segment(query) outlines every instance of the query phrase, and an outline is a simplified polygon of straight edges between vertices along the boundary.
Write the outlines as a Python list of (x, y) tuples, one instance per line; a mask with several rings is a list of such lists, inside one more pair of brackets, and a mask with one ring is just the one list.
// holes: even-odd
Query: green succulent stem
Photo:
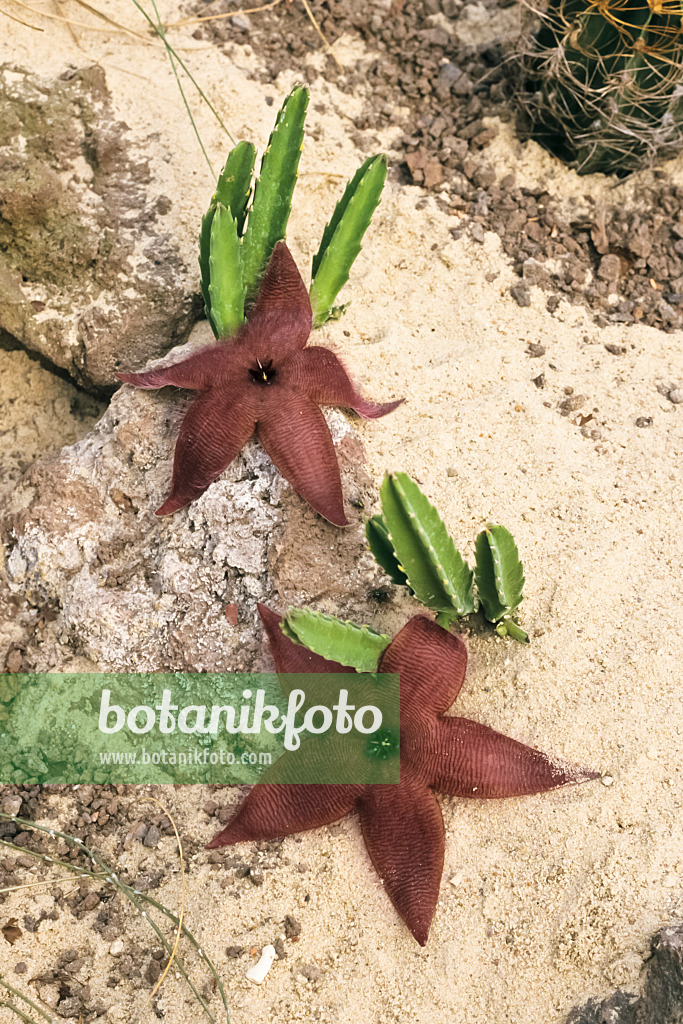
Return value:
[(323, 234), (320, 246), (313, 260), (310, 296), (315, 326), (320, 326), (336, 313), (334, 302), (339, 292), (348, 279), (351, 267), (361, 249), (362, 239), (379, 202), (386, 178), (387, 166), (385, 156), (377, 155), (366, 160), (348, 183)]
[[(388, 532), (388, 539), (393, 547), (397, 568), (406, 576), (408, 585), (422, 604), (436, 612), (447, 614), (454, 618), (467, 615), (475, 610), (472, 571), (455, 547), (454, 543), (438, 513), (414, 481), (404, 473), (389, 473), (385, 478), (381, 487), (382, 518)], [(373, 548), (374, 539), (367, 535), (378, 562), (379, 540)]]
[[(201, 225), (199, 244), (201, 288), (206, 314), (216, 338), (223, 339), (236, 332), (244, 321), (245, 307), (254, 299), (275, 243), (285, 239), (304, 138), (304, 126), (309, 100), (308, 88), (297, 85), (286, 98), (279, 112), (261, 163), (258, 180), (253, 185), (256, 151), (251, 143), (241, 141), (230, 152)], [(350, 269), (361, 248), (362, 239), (379, 202), (387, 171), (386, 159), (381, 155), (367, 158), (349, 182), (326, 227), (313, 263), (310, 293), (315, 328), (344, 314), (345, 305), (333, 305), (338, 293), (348, 279)]]
[(304, 137), (304, 125), (309, 99), (308, 89), (298, 85), (290, 93), (279, 112), (261, 163), (260, 176), (254, 188), (252, 207), (249, 211), (243, 244), (243, 281), (249, 299), (256, 291), (261, 276), (276, 242), (285, 238)]
[(281, 627), (284, 634), (294, 642), (302, 645), (324, 658), (355, 669), (360, 672), (376, 672), (382, 654), (390, 642), (390, 637), (379, 633), (367, 626), (359, 626), (351, 622), (341, 620), (333, 616), (300, 608), (290, 608), (284, 618)]
[(500, 636), (504, 637), (508, 636), (513, 639), (521, 643), (529, 643), (530, 641), (527, 633), (516, 623), (512, 619), (506, 618), (501, 621), (496, 627), (496, 631)]
[(210, 254), (209, 258), (210, 274), (209, 291), (211, 319), (218, 338), (230, 337), (243, 323), (246, 290), (243, 283), (241, 249), (238, 234), (237, 221), (230, 210), (219, 201), (213, 217), (210, 235)]

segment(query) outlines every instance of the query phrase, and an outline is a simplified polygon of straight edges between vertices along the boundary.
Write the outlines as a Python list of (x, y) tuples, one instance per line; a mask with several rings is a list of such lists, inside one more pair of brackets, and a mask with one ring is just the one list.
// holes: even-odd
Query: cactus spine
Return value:
[(549, 0), (535, 13), (541, 20), (540, 28), (525, 37), (519, 56), (520, 79), (517, 97), (527, 119), (529, 133), (544, 146), (576, 167), (579, 173), (604, 172), (624, 175), (659, 158), (673, 157), (683, 146), (683, 2), (668, 0)]

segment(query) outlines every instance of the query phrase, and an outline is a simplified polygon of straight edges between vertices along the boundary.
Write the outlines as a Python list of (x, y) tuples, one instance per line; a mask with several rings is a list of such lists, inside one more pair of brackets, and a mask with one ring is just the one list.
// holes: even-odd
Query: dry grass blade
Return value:
[[(37, 881), (21, 885), (7, 887), (0, 889), (0, 894), (6, 894), (25, 890), (38, 888), (44, 886), (50, 886), (54, 884), (54, 881), (50, 879), (38, 880)], [(98, 876), (93, 876), (100, 880), (106, 879), (106, 875), (103, 874)]]
[(78, 5), (104, 21), (112, 27), (131, 35), (136, 38), (141, 39), (146, 42), (150, 41), (142, 34), (130, 29), (122, 25), (111, 18), (107, 14), (83, 0), (74, 0)]
[[(179, 933), (188, 940), (212, 975), (223, 1005), (226, 1024), (230, 1024), (225, 991), (219, 975), (210, 958), (184, 924), (183, 920), (158, 901), (127, 884), (108, 866), (99, 853), (85, 846), (82, 841), (56, 829), (41, 825), (26, 819), (0, 812), (0, 820), (12, 821), (26, 828), (46, 834), (52, 838), (62, 839), (72, 848), (84, 855), (97, 870), (86, 868), (68, 861), (63, 861), (25, 846), (20, 847), (6, 839), (0, 839), (0, 845), (37, 859), (54, 867), (61, 867), (70, 873), (112, 885), (128, 899), (154, 932), (164, 949), (212, 1024), (217, 1023), (206, 1002), (190, 978), (183, 962), (178, 955)], [(170, 920), (176, 928), (176, 936), (173, 947), (145, 907), (152, 907)], [(45, 1013), (25, 996), (7, 984), (0, 974), (0, 987), (5, 987), (14, 995), (28, 1003), (44, 1017), (52, 1021)], [(181, 916), (184, 912), (185, 894), (184, 870)], [(173, 824), (176, 837), (179, 842), (177, 830)]]
[(35, 1024), (34, 1019), (28, 1016), (15, 1005), (7, 1001), (0, 1001), (0, 1006), (9, 1009), (13, 1013), (21, 1020), (29, 1023), (27, 1024)]
[(41, 32), (45, 31), (44, 28), (31, 24), (11, 14), (7, 11), (3, 9), (0, 9), (0, 13), (4, 15), (13, 21), (23, 26), (31, 29), (35, 31), (39, 31)]
[(169, 811), (155, 798), (150, 796), (146, 798), (159, 806), (171, 823), (177, 844), (179, 856), (181, 875), (181, 903), (174, 945), (167, 965), (154, 987), (148, 998), (146, 1005), (151, 1001), (163, 983), (170, 969), (175, 958), (182, 933), (186, 892), (186, 880), (182, 845), (175, 821)]
[(115, 21), (82, 0), (73, 1), (107, 23), (109, 28), (75, 20), (66, 16), (37, 9), (22, 0), (12, 0), (13, 3), (39, 17), (92, 31), (98, 32), (116, 30), (146, 42), (150, 41), (147, 37)]
[(269, 10), (281, 4), (284, 0), (272, 0), (270, 2), (258, 7), (247, 8), (211, 15), (198, 16), (193, 18), (188, 18), (166, 23), (164, 28), (177, 28), (209, 21), (216, 21), (234, 17), (240, 15), (246, 15)]
[(342, 65), (335, 55), (330, 44), (326, 38), (314, 16), (307, 0), (301, 0), (301, 1), (308, 16), (318, 34), (326, 47), (328, 52), (335, 61), (340, 70), (344, 70)]

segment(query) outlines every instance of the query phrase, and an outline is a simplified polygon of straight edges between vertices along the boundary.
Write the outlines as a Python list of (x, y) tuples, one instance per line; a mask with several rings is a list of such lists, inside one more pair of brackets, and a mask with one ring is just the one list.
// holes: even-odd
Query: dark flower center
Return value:
[(271, 359), (264, 363), (257, 359), (256, 366), (250, 368), (249, 373), (251, 377), (256, 383), (268, 385), (272, 382), (275, 377), (277, 372), (273, 366), (273, 360)]

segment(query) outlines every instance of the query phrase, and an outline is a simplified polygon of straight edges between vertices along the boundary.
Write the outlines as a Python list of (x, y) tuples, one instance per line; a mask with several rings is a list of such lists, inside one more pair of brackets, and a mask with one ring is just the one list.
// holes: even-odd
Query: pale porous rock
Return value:
[[(104, 406), (69, 382), (49, 372), (23, 350), (4, 350), (0, 340), (0, 498), (11, 493), (32, 461), (41, 454), (56, 450), (86, 434), (102, 413)], [(20, 595), (12, 595), (0, 561), (0, 669), (6, 667), (18, 672), (23, 666), (22, 645), (35, 628), (40, 616)]]
[[(261, 600), (280, 610), (288, 604), (321, 600), (325, 610), (354, 615), (380, 577), (364, 542), (360, 510), (371, 500), (371, 483), (362, 466), (364, 450), (348, 418), (334, 409), (327, 414), (339, 457), (350, 526), (344, 531), (324, 521), (291, 490), (256, 440), (251, 443), (200, 499), (171, 517), (157, 518), (154, 514), (169, 490), (175, 436), (190, 395), (168, 387), (156, 393), (125, 386), (116, 393), (108, 410), (90, 434), (77, 443), (34, 463), (0, 510), (5, 542), (7, 587), (14, 600), (26, 600), (35, 611), (36, 628), (22, 645), (23, 667), (38, 670), (88, 666), (105, 670), (247, 670), (268, 663), (254, 605)], [(174, 350), (163, 362), (175, 362), (211, 340), (208, 324), (202, 323), (185, 346)]]
[(172, 237), (172, 203), (168, 196), (157, 194), (150, 180), (149, 147), (161, 145), (155, 135), (136, 143), (126, 125), (114, 117), (103, 69), (95, 65), (48, 80), (15, 66), (0, 65), (0, 328), (93, 391), (112, 388), (117, 368), (132, 361), (138, 364), (161, 354), (187, 337), (197, 310), (195, 265), (189, 269)]

